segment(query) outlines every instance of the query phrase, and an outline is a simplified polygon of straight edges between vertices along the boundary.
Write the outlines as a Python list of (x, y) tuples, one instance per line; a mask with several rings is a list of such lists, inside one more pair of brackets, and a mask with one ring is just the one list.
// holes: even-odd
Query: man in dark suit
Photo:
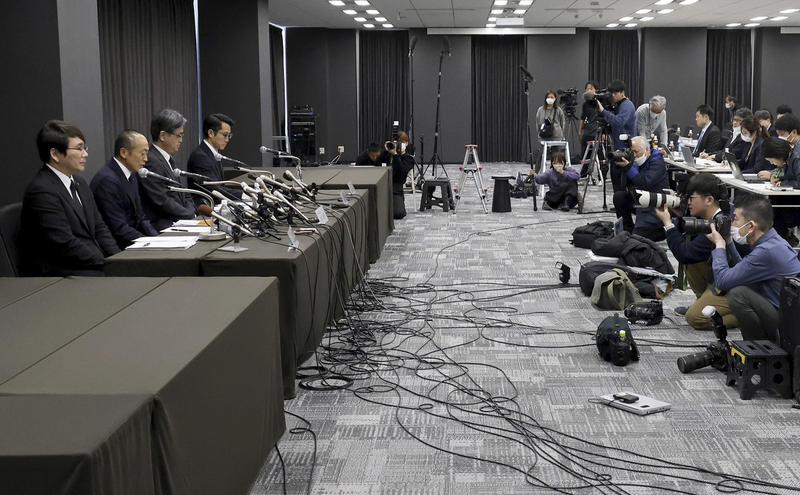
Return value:
[(82, 132), (77, 127), (62, 121), (50, 120), (40, 129), (36, 139), (39, 156), (44, 164), (27, 188), (23, 200), (21, 235), (24, 273), (31, 275), (65, 276), (70, 275), (101, 275), (105, 257), (115, 254), (119, 249), (97, 209), (92, 193), (87, 183), (75, 174), (84, 170), (88, 152)]
[(745, 118), (753, 118), (753, 113), (748, 107), (739, 107), (734, 113), (731, 124), (732, 126), (732, 132), (728, 141), (723, 143), (721, 149), (714, 154), (709, 154), (701, 153), (701, 158), (708, 158), (713, 159), (718, 162), (722, 162), (724, 155), (726, 149), (735, 155), (737, 160), (741, 163), (745, 161), (747, 153), (750, 149), (750, 143), (744, 141), (741, 136), (741, 125)]
[(92, 178), (91, 187), (100, 211), (119, 247), (123, 249), (133, 243), (135, 239), (145, 236), (157, 236), (158, 232), (151, 224), (144, 213), (139, 193), (139, 183), (138, 171), (146, 164), (148, 153), (148, 142), (144, 135), (132, 130), (124, 130), (116, 139), (114, 145), (115, 156)]
[[(225, 180), (221, 163), (224, 157), (220, 152), (226, 148), (233, 135), (232, 130), (234, 122), (231, 118), (223, 114), (217, 113), (206, 116), (203, 121), (203, 131), (204, 139), (193, 151), (189, 157), (187, 167), (189, 172), (202, 175), (210, 178), (215, 181)], [(234, 188), (222, 186), (205, 186), (199, 187), (194, 179), (190, 178), (188, 182), (190, 187), (201, 190), (206, 189), (215, 190), (232, 199), (240, 199), (242, 194), (241, 190)], [(202, 204), (201, 197), (195, 196), (195, 204)]]
[[(177, 111), (170, 109), (164, 109), (151, 120), (151, 131), (152, 145), (148, 152), (148, 159), (144, 166), (149, 170), (157, 174), (167, 177), (172, 177), (176, 166), (172, 157), (179, 150), (183, 140), (186, 119)], [(155, 180), (141, 180), (139, 184), (142, 203), (146, 215), (155, 229), (160, 231), (172, 225), (176, 220), (193, 218), (195, 214), (194, 202), (186, 194), (169, 190), (169, 185), (163, 181)], [(179, 177), (174, 179), (182, 182)]]
[(696, 111), (696, 124), (700, 130), (698, 137), (697, 144), (693, 152), (693, 156), (698, 157), (702, 153), (710, 154), (720, 150), (722, 146), (721, 139), (721, 133), (718, 127), (712, 123), (713, 115), (713, 110), (708, 104), (701, 104)]

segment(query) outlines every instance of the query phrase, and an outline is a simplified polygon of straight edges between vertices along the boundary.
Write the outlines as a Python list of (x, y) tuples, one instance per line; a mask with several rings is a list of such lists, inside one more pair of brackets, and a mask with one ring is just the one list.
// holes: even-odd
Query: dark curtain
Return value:
[(527, 105), (519, 72), (519, 65), (527, 66), (525, 40), (523, 36), (472, 36), (472, 143), (479, 145), (479, 157), (487, 162), (498, 161), (526, 161), (526, 146), (525, 135), (527, 111)]
[(198, 93), (194, 11), (192, 0), (138, 0), (134, 2), (121, 2), (117, 0), (98, 0), (98, 11), (105, 136), (106, 142), (111, 144), (119, 132), (126, 128), (136, 129), (150, 139), (150, 121), (162, 108), (171, 108), (180, 112), (187, 120), (183, 145), (175, 159), (182, 168), (198, 135)]
[(639, 35), (636, 30), (622, 30), (618, 31), (606, 30), (591, 30), (589, 34), (589, 75), (591, 80), (596, 80), (601, 87), (606, 87), (612, 80), (619, 79), (626, 83), (626, 96), (638, 107), (643, 101), (643, 81), (640, 70), (641, 63), (640, 58)]
[(272, 92), (273, 128), (273, 135), (277, 136), (285, 134), (284, 130), (285, 114), (285, 104), (284, 100), (285, 92), (283, 49), (283, 41), (282, 30), (274, 26), (270, 26), (270, 48), (271, 52)]
[(721, 128), (726, 125), (730, 127), (731, 114), (724, 106), (724, 99), (726, 95), (732, 95), (736, 97), (740, 106), (752, 107), (752, 57), (751, 30), (707, 30), (706, 102), (714, 109), (715, 114), (714, 121)]
[(407, 31), (360, 31), (359, 36), (360, 123), (359, 134), (359, 146), (361, 150), (371, 142), (381, 143), (391, 138), (392, 121), (399, 121), (401, 129), (405, 130), (408, 125), (409, 104), (408, 83), (409, 76), (408, 57), (409, 36)]

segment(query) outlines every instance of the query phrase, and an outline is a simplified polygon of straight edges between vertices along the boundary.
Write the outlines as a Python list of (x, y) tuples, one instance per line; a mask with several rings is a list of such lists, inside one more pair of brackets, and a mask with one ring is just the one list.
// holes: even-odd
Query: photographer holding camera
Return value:
[[(703, 314), (704, 306), (714, 306), (722, 317), (726, 327), (733, 328), (737, 326), (736, 318), (732, 314), (725, 296), (719, 294), (713, 285), (714, 281), (711, 266), (711, 255), (715, 245), (704, 235), (699, 235), (696, 222), (687, 223), (681, 216), (673, 219), (668, 208), (664, 206), (655, 209), (655, 213), (663, 224), (668, 246), (679, 263), (685, 265), (687, 281), (697, 300), (688, 307), (679, 307), (675, 309), (676, 313), (684, 315), (688, 324), (698, 330), (707, 330), (712, 328), (712, 321)], [(699, 173), (692, 177), (687, 186), (688, 200), (688, 212), (693, 219), (699, 219), (707, 222), (728, 221), (729, 207), (727, 189), (715, 175), (708, 173)], [(692, 239), (687, 239), (683, 234), (693, 234)]]
[[(596, 100), (599, 111), (610, 128), (615, 150), (620, 150), (626, 148), (625, 143), (621, 137), (623, 135), (633, 136), (637, 135), (636, 128), (636, 110), (634, 105), (625, 95), (626, 87), (623, 81), (619, 80), (615, 80), (610, 83), (608, 87), (614, 106), (614, 113), (605, 108), (600, 99)], [(611, 177), (614, 190), (618, 192), (626, 189), (625, 179), (622, 173), (622, 170), (616, 167), (611, 167)]]
[(384, 144), (385, 154), (388, 165), (392, 168), (393, 205), (393, 215), (394, 219), (401, 219), (405, 217), (406, 213), (403, 187), (407, 179), (408, 173), (413, 169), (416, 164), (413, 154), (413, 147), (408, 146), (409, 139), (407, 133), (399, 130), (396, 142), (388, 141)]
[[(637, 211), (635, 225), (632, 216), (635, 206), (633, 189), (660, 193), (669, 187), (667, 170), (661, 151), (657, 149), (651, 149), (647, 140), (639, 135), (631, 139), (631, 147), (627, 157), (615, 162), (615, 169), (619, 170), (620, 175), (624, 172), (630, 189), (615, 192), (613, 198), (617, 218), (621, 218), (624, 230), (655, 241), (664, 240), (665, 234), (653, 207), (641, 208)], [(633, 164), (627, 159), (632, 158)]]
[[(711, 255), (714, 279), (718, 289), (727, 290), (728, 303), (739, 324), (744, 340), (770, 340), (779, 345), (778, 323), (779, 319), (779, 296), (783, 278), (800, 274), (800, 261), (792, 247), (772, 228), (773, 218), (770, 200), (762, 196), (751, 195), (736, 204), (730, 232), (731, 236), (727, 240), (712, 224), (711, 233), (706, 236), (716, 246)], [(733, 243), (751, 245), (752, 251), (742, 258), (734, 247)]]
[[(559, 141), (564, 139), (565, 113), (558, 103), (558, 96), (556, 92), (551, 89), (546, 92), (544, 104), (537, 109), (535, 119), (540, 138), (547, 140)], [(545, 124), (546, 120), (550, 122), (551, 128), (548, 130)]]

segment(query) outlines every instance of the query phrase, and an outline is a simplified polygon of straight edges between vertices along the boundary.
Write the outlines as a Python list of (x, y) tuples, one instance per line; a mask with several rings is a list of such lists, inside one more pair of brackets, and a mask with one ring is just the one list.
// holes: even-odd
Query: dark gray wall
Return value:
[[(472, 144), (471, 127), (471, 80), (472, 52), (470, 36), (450, 36), (451, 56), (445, 56), (443, 61), (440, 112), (440, 135), (438, 149), (439, 155), (445, 163), (462, 162), (464, 157), (464, 145)], [(427, 36), (423, 30), (414, 30), (410, 36), (418, 36), (414, 56), (414, 135), (418, 161), (428, 162), (433, 155), (434, 133), (436, 120), (435, 116), (439, 58), (442, 48), (442, 36)], [(419, 154), (419, 139), (424, 135), (424, 157)]]
[(291, 28), (286, 30), (287, 70), (287, 102), (290, 113), (293, 106), (312, 106), (316, 115), (316, 148), (325, 147), (325, 155), (318, 155), (319, 161), (329, 161), (337, 155), (337, 147), (341, 145), (346, 148), (340, 162), (353, 162), (359, 153), (358, 145), (357, 50), (356, 30), (334, 30), (311, 28)]
[(757, 109), (765, 108), (771, 111), (774, 117), (776, 105), (787, 104), (791, 106), (795, 114), (800, 114), (800, 100), (797, 96), (797, 87), (800, 80), (800, 35), (781, 35), (778, 28), (766, 28), (758, 31), (761, 38), (760, 48), (755, 55), (756, 68), (754, 86), (754, 105)]
[(3, 134), (6, 139), (3, 164), (0, 168), (0, 205), (21, 200), (26, 186), (41, 165), (35, 146), (35, 134), (46, 120), (62, 118), (61, 74), (59, 52), (57, 5), (55, 0), (36, 2), (22, 2), (4, 11), (0, 36), (0, 65), (8, 71), (5, 77), (0, 77), (0, 104), (6, 114), (12, 117), (3, 124)]
[(706, 61), (706, 29), (700, 28), (662, 29), (655, 28), (643, 30), (644, 66), (644, 102), (634, 102), (638, 104), (645, 103), (652, 95), (661, 94), (667, 98), (668, 126), (678, 122), (683, 131), (689, 126), (696, 127), (694, 120), (695, 110), (705, 99)]
[[(207, 114), (219, 112), (226, 114), (235, 120), (234, 136), (223, 154), (253, 165), (260, 165), (264, 159), (257, 149), (264, 143), (263, 137), (272, 135), (272, 121), (269, 91), (271, 86), (269, 63), (264, 63), (264, 57), (269, 61), (269, 38), (262, 32), (268, 25), (266, 0), (231, 0), (224, 2), (200, 0), (198, 6), (199, 52), (201, 103), (201, 118)], [(197, 144), (189, 140), (184, 145), (193, 147)], [(262, 98), (267, 98), (267, 104), (262, 103)]]

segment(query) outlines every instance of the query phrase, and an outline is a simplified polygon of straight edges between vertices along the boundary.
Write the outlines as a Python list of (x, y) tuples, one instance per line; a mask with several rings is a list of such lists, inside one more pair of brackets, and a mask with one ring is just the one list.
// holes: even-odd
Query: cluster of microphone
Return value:
[[(316, 198), (318, 187), (315, 183), (308, 185), (288, 170), (283, 173), (283, 178), (286, 182), (277, 179), (274, 174), (267, 171), (250, 169), (236, 166), (237, 170), (247, 173), (252, 184), (241, 181), (225, 180), (217, 181), (203, 175), (184, 171), (177, 168), (172, 169), (172, 177), (167, 177), (153, 172), (145, 168), (140, 169), (138, 173), (141, 179), (150, 180), (154, 179), (168, 182), (171, 190), (185, 192), (202, 196), (211, 204), (201, 204), (197, 210), (200, 215), (213, 218), (231, 227), (231, 232), (235, 234), (241, 233), (255, 237), (272, 237), (279, 239), (275, 234), (282, 225), (295, 225), (296, 220), (312, 226), (312, 221), (301, 211), (301, 207), (317, 205)], [(241, 189), (243, 193), (239, 198), (228, 197), (213, 186), (223, 186)], [(194, 179), (197, 190), (183, 188), (179, 180), (182, 176)], [(227, 211), (216, 212), (213, 208), (213, 198), (224, 200)]]

